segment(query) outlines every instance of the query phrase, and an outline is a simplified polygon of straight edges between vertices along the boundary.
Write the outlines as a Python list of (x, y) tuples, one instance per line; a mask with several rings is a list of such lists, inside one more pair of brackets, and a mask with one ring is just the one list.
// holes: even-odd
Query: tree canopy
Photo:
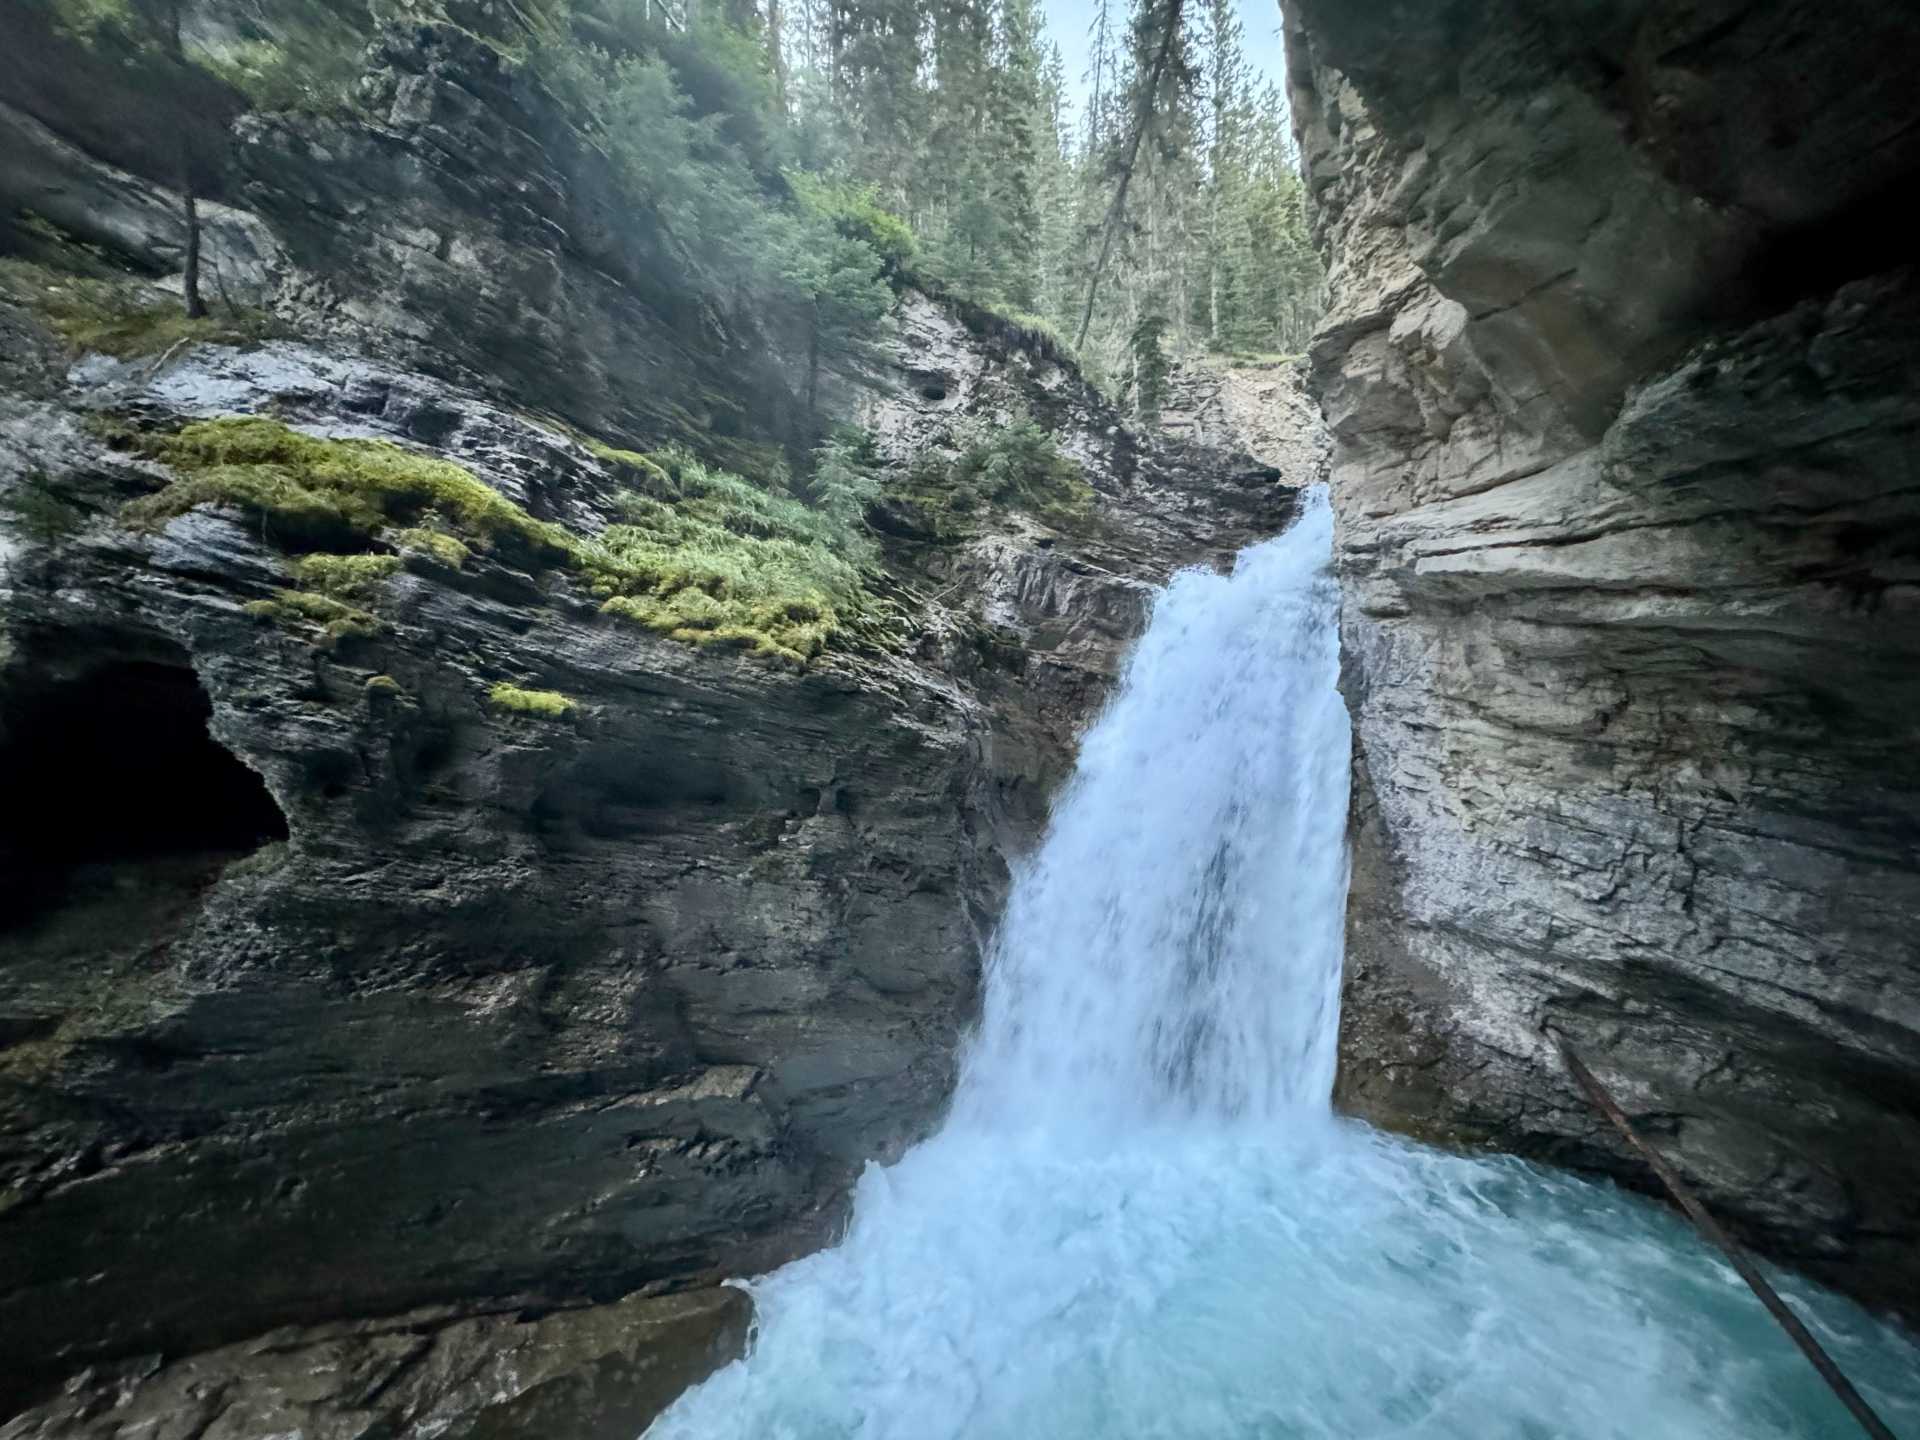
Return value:
[(812, 408), (822, 373), (859, 354), (884, 325), (894, 282), (919, 278), (1074, 343), (1088, 375), (1147, 414), (1165, 362), (1193, 352), (1298, 353), (1317, 317), (1322, 287), (1281, 93), (1255, 81), (1232, 0), (1094, 0), (1080, 105), (1035, 0), (524, 0), (482, 7), (450, 0), (258, 0), (230, 12), (185, 0), (21, 0), (131, 83), (119, 151), (191, 199), (221, 194), (224, 129), (239, 109), (350, 106), (359, 52), (383, 22), (439, 14), (481, 35), (557, 95), (589, 142), (605, 151), (636, 220), (657, 236), (665, 288), (730, 328), (746, 320), (791, 343)]

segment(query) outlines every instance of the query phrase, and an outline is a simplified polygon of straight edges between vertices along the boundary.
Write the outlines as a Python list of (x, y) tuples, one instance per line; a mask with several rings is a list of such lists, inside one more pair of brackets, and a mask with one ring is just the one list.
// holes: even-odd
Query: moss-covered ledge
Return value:
[(153, 529), (202, 506), (237, 511), (273, 545), (291, 556), (296, 584), (248, 607), (256, 616), (292, 625), (316, 624), (327, 643), (373, 632), (384, 585), (412, 555), (456, 571), (477, 554), (570, 580), (601, 599), (603, 612), (681, 643), (732, 648), (798, 670), (833, 648), (872, 648), (893, 642), (892, 607), (869, 588), (872, 541), (845, 517), (672, 451), (653, 457), (595, 446), (593, 453), (627, 483), (618, 500), (622, 520), (588, 536), (533, 516), (463, 466), (381, 439), (319, 437), (268, 417), (248, 415), (196, 421), (174, 431), (135, 433), (132, 443), (173, 475), (163, 487), (124, 506), (122, 520), (136, 529)]

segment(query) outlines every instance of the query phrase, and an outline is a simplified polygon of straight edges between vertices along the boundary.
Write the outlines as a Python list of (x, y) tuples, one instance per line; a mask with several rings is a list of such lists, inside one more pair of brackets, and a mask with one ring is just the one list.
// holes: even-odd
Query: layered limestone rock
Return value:
[(1356, 721), (1355, 862), (1339, 1100), (1352, 1111), (1420, 1133), (1499, 1146), (1648, 1183), (1565, 1077), (1541, 1026), (1556, 1023), (1721, 1214), (1756, 1243), (1879, 1304), (1920, 1309), (1920, 749), (1920, 589), (1920, 298), (1889, 235), (1920, 164), (1920, 101), (1901, 59), (1920, 52), (1920, 15), (1893, 3), (1545, 5), (1284, 0), (1294, 108), (1334, 293), (1311, 363), (1332, 430), (1348, 690)]
[[(891, 498), (877, 510), (888, 639), (832, 649), (801, 672), (721, 647), (695, 648), (607, 613), (582, 576), (502, 545), (462, 555), (429, 537), (382, 552), (363, 599), (333, 609), (301, 591), (300, 556), (272, 511), (209, 505), (135, 524), (127, 509), (176, 477), (146, 443), (197, 419), (266, 416), (302, 435), (380, 440), (461, 467), (536, 522), (589, 538), (617, 514), (634, 469), (598, 442), (681, 442), (745, 462), (777, 451), (789, 405), (777, 356), (749, 365), (638, 282), (644, 264), (579, 210), (593, 191), (492, 52), (429, 26), (390, 39), (366, 91), (399, 107), (374, 119), (260, 120), (244, 198), (209, 226), (209, 264), (268, 308), (277, 338), (243, 346), (191, 340), (130, 361), (75, 353), (31, 302), (0, 302), (0, 758), (9, 780), (0, 1039), (0, 1403), (42, 1396), (83, 1364), (98, 1365), (17, 1433), (132, 1433), (162, 1414), (194, 1434), (633, 1434), (657, 1399), (737, 1347), (744, 1322), (709, 1286), (823, 1242), (858, 1167), (923, 1135), (939, 1116), (1011, 861), (1028, 845), (1158, 581), (1283, 527), (1293, 494), (1270, 466), (1196, 448), (1143, 446), (1069, 367), (984, 314), (905, 291), (887, 347), (829, 388), (870, 432), (890, 496), (913, 465), (1023, 411), (1052, 429), (1091, 489), (1069, 516), (990, 506), (952, 526)], [(110, 196), (120, 254), (165, 257), (178, 200), (15, 114), (34, 151), (11, 152), (0, 182)], [(579, 1307), (643, 1291), (691, 1291), (682, 1312), (599, 1322)]]
[[(54, 399), (8, 401), (0, 425), (0, 479), (12, 500), (7, 565), (6, 759), (33, 803), (9, 821), (16, 880), (48, 832), (84, 837), (80, 860), (47, 876), (48, 903), (13, 908), (4, 981), (8, 1369), (13, 1373), (136, 1348), (194, 1348), (276, 1323), (458, 1300), (545, 1305), (764, 1266), (819, 1239), (854, 1168), (923, 1134), (941, 1106), (1010, 857), (1031, 842), (1073, 743), (1166, 570), (1284, 525), (1290, 501), (1269, 470), (1134, 463), (1122, 431), (1076, 434), (1098, 492), (1086, 527), (1070, 535), (1015, 518), (958, 543), (898, 541), (893, 568), (911, 619), (904, 651), (824, 656), (800, 676), (748, 656), (689, 647), (601, 613), (596, 597), (496, 557), (413, 554), (382, 585), (374, 634), (335, 637), (250, 614), (294, 583), (288, 558), (241, 513), (199, 509), (146, 533), (118, 513), (162, 478), (158, 467), (89, 431), (100, 406), (152, 424), (265, 410), (314, 433), (400, 438), (432, 430), (434, 450), (544, 516), (588, 529), (610, 510), (616, 471), (566, 436), (432, 380), (294, 342), (248, 350), (199, 346), (163, 367), (84, 367)], [(994, 358), (961, 394), (970, 408), (1029, 380)], [(500, 706), (501, 682), (570, 701), (562, 716)], [(902, 370), (890, 405), (906, 422), (924, 405)], [(947, 343), (981, 349), (949, 318)]]
[(1161, 419), (1162, 432), (1202, 444), (1243, 450), (1302, 483), (1324, 482), (1330, 460), (1330, 439), (1321, 420), (1318, 403), (1307, 390), (1303, 356), (1258, 360), (1198, 355), (1184, 358), (1173, 367)]
[(424, 1440), (453, 1435), (489, 1440), (550, 1436), (579, 1440), (633, 1440), (676, 1395), (739, 1352), (746, 1340), (752, 1305), (741, 1290), (716, 1287), (654, 1298), (638, 1296), (610, 1304), (531, 1317), (507, 1314), (450, 1319), (446, 1312), (422, 1312), (379, 1320), (284, 1329), (164, 1366), (155, 1355), (92, 1368), (71, 1380), (57, 1398), (0, 1426), (4, 1440), (119, 1440), (136, 1435), (165, 1440), (245, 1440), (249, 1437), (299, 1435), (314, 1440), (362, 1440), (370, 1434)]

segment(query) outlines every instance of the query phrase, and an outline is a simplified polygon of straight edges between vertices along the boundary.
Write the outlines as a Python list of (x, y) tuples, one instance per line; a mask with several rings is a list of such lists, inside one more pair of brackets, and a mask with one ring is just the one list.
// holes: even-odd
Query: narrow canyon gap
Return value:
[(0, 1440), (631, 1440), (684, 1393), (673, 1437), (1174, 1436), (1833, 1436), (1847, 1423), (1733, 1279), (1660, 1209), (1572, 1177), (1651, 1185), (1542, 1036), (1555, 1022), (1726, 1223), (1754, 1248), (1905, 1436), (1914, 1356), (1881, 1315), (1920, 1319), (1920, 297), (1904, 203), (1920, 186), (1920, 6), (1874, 0), (1103, 0), (1085, 86), (1053, 58), (1035, 0), (0, 0)]
[[(651, 1440), (964, 1440), (1025, 1437), (1488, 1437), (1796, 1437), (1844, 1433), (1851, 1421), (1729, 1269), (1675, 1218), (1641, 1201), (1519, 1164), (1432, 1151), (1335, 1117), (1330, 1110), (1347, 883), (1348, 716), (1340, 694), (1331, 510), (1318, 490), (1286, 534), (1243, 552), (1229, 575), (1187, 571), (1161, 597), (1113, 701), (1092, 729), (1039, 852), (1017, 877), (950, 1117), (940, 1133), (893, 1166), (868, 1168), (845, 1241), (752, 1285), (759, 1327), (748, 1355), (684, 1398), (647, 1432)], [(1791, 1284), (1810, 1320), (1896, 1424), (1920, 1424), (1920, 1385), (1908, 1339), (1835, 1296)]]

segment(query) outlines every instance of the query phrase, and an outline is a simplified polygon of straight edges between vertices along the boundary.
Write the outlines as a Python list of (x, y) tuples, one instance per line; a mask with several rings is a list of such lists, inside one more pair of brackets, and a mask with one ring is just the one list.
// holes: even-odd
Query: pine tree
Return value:
[(1157, 426), (1172, 366), (1162, 343), (1169, 322), (1163, 314), (1147, 313), (1136, 322), (1127, 338), (1131, 364), (1130, 389), (1136, 414), (1143, 423)]
[(788, 82), (788, 69), (785, 57), (784, 28), (784, 11), (780, 0), (767, 0), (766, 15), (766, 30), (769, 64), (774, 78), (776, 102), (781, 115), (787, 114), (789, 109)]
[(1120, 65), (1116, 30), (1112, 20), (1112, 0), (1095, 0), (1095, 13), (1089, 27), (1090, 61), (1086, 78), (1089, 88), (1084, 155), (1089, 158), (1102, 152), (1113, 128), (1111, 123), (1119, 88)]
[(1308, 233), (1304, 187), (1290, 160), (1285, 137), (1290, 131), (1284, 98), (1275, 86), (1266, 86), (1252, 121), (1252, 153), (1257, 159), (1251, 173), (1245, 207), (1249, 254), (1245, 325), (1246, 347), (1294, 352), (1304, 349), (1323, 302), (1323, 277), (1321, 265)]
[[(1038, 0), (766, 0), (700, 0), (706, 17), (691, 34), (660, 18), (664, 0), (635, 0), (651, 18), (629, 24), (607, 130), (607, 148), (663, 231), (693, 291), (717, 312), (755, 303), (805, 337), (809, 397), (839, 357), (858, 350), (879, 320), (885, 279), (919, 274), (982, 303), (1034, 314), (1072, 335), (1088, 373), (1152, 411), (1157, 366), (1200, 345), (1235, 351), (1298, 349), (1313, 323), (1321, 288), (1279, 91), (1255, 97), (1234, 0), (1132, 0), (1123, 25), (1118, 0), (1094, 0), (1086, 115), (1070, 120), (1063, 63), (1045, 40)], [(831, 192), (831, 235), (820, 230), (808, 207)], [(578, 45), (561, 69), (602, 64)], [(570, 0), (516, 0), (516, 4), (565, 6)]]
[(988, 148), (988, 114), (991, 101), (991, 13), (971, 0), (939, 0), (931, 8), (931, 86), (926, 103), (929, 125), (918, 175), (924, 199), (909, 212), (927, 241), (936, 268), (966, 292), (978, 294), (990, 290), (992, 265), (1001, 245), (997, 213), (990, 196), (992, 158)]
[(1074, 291), (1072, 257), (1080, 192), (1072, 161), (1073, 137), (1067, 124), (1065, 62), (1057, 45), (1051, 46), (1041, 75), (1040, 112), (1037, 127), (1035, 199), (1038, 224), (1036, 243), (1036, 295), (1034, 309), (1055, 328), (1068, 325)]
[(1036, 0), (1001, 0), (988, 124), (992, 137), (992, 188), (1002, 253), (995, 277), (998, 299), (1026, 313), (1038, 306), (1040, 222), (1037, 205), (1043, 151), (1054, 142), (1052, 114), (1044, 98), (1043, 59), (1039, 45), (1042, 23)]
[(1097, 304), (1099, 289), (1115, 244), (1128, 217), (1128, 196), (1141, 167), (1141, 155), (1170, 154), (1178, 142), (1177, 127), (1193, 84), (1194, 75), (1186, 53), (1183, 0), (1141, 0), (1132, 24), (1132, 66), (1127, 89), (1128, 128), (1108, 158), (1107, 167), (1113, 182), (1112, 197), (1101, 229), (1099, 249), (1088, 281), (1086, 297), (1076, 345), (1084, 346)]
[[(1209, 344), (1219, 346), (1224, 335), (1222, 311), (1223, 291), (1231, 292), (1231, 273), (1235, 258), (1231, 237), (1236, 209), (1242, 204), (1247, 68), (1242, 49), (1242, 29), (1233, 0), (1208, 0), (1203, 14), (1208, 122), (1206, 257), (1207, 283), (1207, 332)], [(1232, 295), (1226, 296), (1231, 321)]]
[(911, 179), (915, 175), (919, 136), (925, 133), (928, 115), (917, 81), (924, 56), (920, 7), (911, 0), (829, 0), (829, 62), (833, 101), (845, 138), (845, 153), (858, 158), (858, 174), (881, 185), (891, 207), (918, 221)]
[(132, 142), (153, 164), (163, 182), (178, 188), (183, 232), (181, 285), (184, 312), (190, 320), (208, 314), (201, 288), (202, 250), (200, 199), (220, 189), (229, 152), (228, 124), (246, 105), (245, 96), (185, 45), (183, 30), (187, 0), (125, 0), (117, 5), (70, 2), (53, 7), (54, 22), (61, 33), (116, 61), (129, 83), (123, 100), (133, 111), (128, 120), (141, 132)]

